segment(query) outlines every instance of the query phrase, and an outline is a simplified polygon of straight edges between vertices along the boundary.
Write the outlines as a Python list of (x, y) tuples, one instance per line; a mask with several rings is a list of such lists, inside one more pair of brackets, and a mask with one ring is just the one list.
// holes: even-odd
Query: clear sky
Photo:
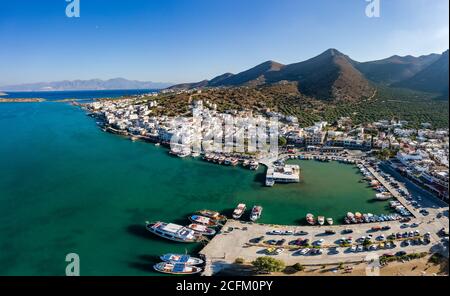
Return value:
[(68, 18), (65, 14), (66, 0), (0, 0), (0, 85), (20, 83), (62, 80), (123, 77), (129, 79), (174, 82), (197, 81), (227, 72), (238, 72), (270, 59), (283, 63), (298, 62), (314, 56), (329, 48), (336, 48), (356, 60), (363, 61), (383, 58), (393, 55), (420, 55), (434, 52), (439, 53), (447, 49), (449, 40), (449, 0), (381, 0), (381, 14), (379, 18), (368, 18), (365, 14), (366, 0), (168, 0), (81, 0), (81, 18)]

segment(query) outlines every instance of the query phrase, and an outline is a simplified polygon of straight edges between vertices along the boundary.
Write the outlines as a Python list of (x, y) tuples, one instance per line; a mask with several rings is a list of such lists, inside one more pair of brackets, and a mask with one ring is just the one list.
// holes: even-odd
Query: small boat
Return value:
[(334, 222), (332, 218), (327, 218), (326, 220), (328, 224), (329, 225), (333, 225)]
[(197, 213), (201, 215), (209, 218), (213, 220), (219, 221), (226, 220), (226, 218), (225, 216), (220, 214), (219, 212), (211, 210), (207, 210), (205, 209), (206, 210), (201, 210), (197, 212)]
[(192, 257), (190, 255), (184, 254), (176, 254), (168, 253), (170, 254), (165, 254), (159, 257), (162, 261), (174, 264), (198, 265), (200, 265), (204, 263), (204, 261), (198, 258)]
[(155, 146), (160, 146), (161, 144), (160, 143), (156, 143)]
[(249, 166), (250, 162), (249, 160), (244, 160), (243, 163), (244, 168), (245, 167)]
[(177, 224), (160, 222), (159, 221), (154, 223), (146, 222), (146, 229), (154, 234), (167, 239), (178, 242), (192, 243), (201, 241), (204, 238), (191, 229), (178, 225)]
[(256, 205), (252, 208), (251, 217), (250, 215), (250, 220), (254, 222), (259, 219), (262, 213), (263, 208), (260, 206), (256, 206)]
[(306, 219), (307, 223), (311, 224), (309, 225), (314, 225), (316, 222), (314, 218), (314, 215), (309, 213), (309, 214), (306, 215)]
[(187, 275), (199, 273), (203, 270), (200, 267), (192, 266), (187, 265), (179, 263), (180, 264), (174, 264), (166, 262), (162, 262), (155, 265), (154, 264), (154, 269), (159, 272), (163, 273), (172, 274), (185, 274)]
[(394, 197), (393, 196), (393, 195), (387, 192), (382, 192), (384, 193), (380, 193), (376, 194), (376, 199), (378, 200), (385, 201), (383, 200), (388, 200)]
[(323, 216), (318, 216), (318, 221), (319, 225), (324, 225), (325, 221), (325, 217)]
[(189, 217), (189, 220), (193, 222), (194, 223), (198, 223), (206, 226), (213, 227), (217, 226), (217, 222), (207, 217), (198, 215), (193, 215)]
[(243, 214), (244, 213), (246, 209), (246, 205), (242, 203), (240, 203), (234, 210), (232, 216), (235, 219), (240, 219)]
[(240, 161), (236, 158), (232, 158), (230, 162), (232, 166), (237, 166), (239, 162)]
[(189, 225), (188, 224), (187, 228), (191, 229), (200, 234), (204, 235), (211, 236), (216, 234), (216, 230), (207, 227), (207, 226), (195, 223), (193, 223)]
[(259, 167), (259, 163), (256, 161), (251, 161), (250, 164), (250, 169), (253, 170), (257, 170)]

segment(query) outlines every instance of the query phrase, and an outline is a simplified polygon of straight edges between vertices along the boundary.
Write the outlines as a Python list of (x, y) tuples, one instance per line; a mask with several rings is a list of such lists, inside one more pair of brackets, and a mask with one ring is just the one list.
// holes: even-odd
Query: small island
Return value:
[(3, 98), (5, 99), (0, 99), (0, 103), (26, 103), (39, 102), (43, 102), (46, 100), (42, 98)]

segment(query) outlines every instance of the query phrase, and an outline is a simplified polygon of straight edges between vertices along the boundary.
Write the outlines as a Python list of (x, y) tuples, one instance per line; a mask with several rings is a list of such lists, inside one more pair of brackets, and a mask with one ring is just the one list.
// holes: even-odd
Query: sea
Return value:
[(191, 158), (180, 159), (169, 155), (167, 149), (142, 142), (133, 142), (126, 138), (104, 132), (98, 128), (94, 119), (87, 116), (83, 110), (66, 102), (57, 102), (66, 98), (90, 99), (147, 93), (152, 90), (39, 92), (11, 93), (1, 98), (44, 98), (48, 100), (40, 103), (0, 103), (0, 275), (65, 275), (67, 254), (74, 253), (80, 257), (80, 275), (156, 275), (152, 267), (163, 253), (174, 252), (196, 254), (203, 245), (176, 243), (158, 238), (145, 229), (145, 221), (163, 221), (187, 225), (189, 215), (200, 209), (210, 209), (229, 214), (238, 203), (263, 206), (262, 223), (289, 225), (305, 225), (305, 215), (309, 213), (333, 218), (336, 224), (341, 223), (347, 211), (378, 214), (391, 213), (387, 201), (374, 201), (375, 192), (361, 181), (362, 176), (355, 166), (334, 162), (292, 161), (300, 165), (302, 182), (297, 184), (277, 185), (271, 188), (264, 187), (265, 169), (251, 171), (241, 167), (226, 167)]

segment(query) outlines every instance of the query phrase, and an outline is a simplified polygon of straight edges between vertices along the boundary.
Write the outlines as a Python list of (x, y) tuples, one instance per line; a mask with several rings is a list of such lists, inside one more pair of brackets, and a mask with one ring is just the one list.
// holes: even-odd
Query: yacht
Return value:
[(240, 219), (245, 211), (246, 209), (246, 205), (242, 203), (240, 203), (234, 210), (232, 216), (235, 219)]
[(151, 223), (146, 221), (146, 229), (151, 232), (159, 236), (173, 241), (191, 243), (201, 241), (202, 236), (197, 234), (194, 230), (175, 224), (171, 223), (157, 222)]
[(251, 217), (250, 215), (250, 220), (254, 222), (259, 219), (262, 213), (263, 208), (260, 206), (255, 206), (252, 208)]
[(192, 257), (190, 255), (184, 254), (177, 254), (169, 253), (161, 256), (159, 257), (162, 261), (174, 264), (198, 265), (200, 265), (204, 263), (204, 261), (198, 258)]
[(200, 267), (192, 266), (187, 265), (179, 263), (180, 264), (174, 264), (166, 262), (162, 262), (155, 265), (154, 264), (154, 269), (159, 272), (163, 273), (172, 274), (194, 274), (199, 273), (203, 270)]

